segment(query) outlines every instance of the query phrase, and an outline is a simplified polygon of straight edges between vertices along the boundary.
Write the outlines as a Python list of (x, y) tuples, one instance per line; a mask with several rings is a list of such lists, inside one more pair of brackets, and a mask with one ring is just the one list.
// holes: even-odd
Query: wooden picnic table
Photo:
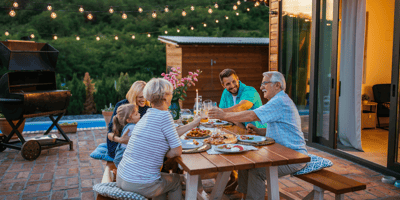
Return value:
[[(175, 159), (187, 173), (186, 188), (186, 194), (185, 199), (189, 200), (198, 199), (211, 199), (216, 200), (222, 198), (223, 192), (229, 179), (230, 175), (233, 170), (239, 170), (266, 167), (268, 198), (270, 200), (274, 200), (279, 199), (278, 166), (292, 164), (305, 163), (310, 161), (310, 157), (279, 144), (276, 143), (271, 145), (263, 146), (258, 147), (258, 151), (250, 151), (234, 154), (224, 154), (210, 155), (206, 152), (191, 154), (183, 154)], [(200, 176), (206, 174), (213, 173), (218, 172), (215, 185), (210, 196), (207, 195), (203, 190)], [(234, 126), (222, 129), (226, 132), (242, 135), (246, 134), (245, 130), (236, 126)]]

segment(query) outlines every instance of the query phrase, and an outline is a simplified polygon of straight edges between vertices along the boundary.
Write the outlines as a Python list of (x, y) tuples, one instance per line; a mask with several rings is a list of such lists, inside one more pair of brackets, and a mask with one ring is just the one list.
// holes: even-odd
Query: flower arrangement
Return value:
[(108, 108), (106, 104), (104, 109), (102, 109), (102, 111), (107, 112), (108, 112), (112, 111), (110, 112), (114, 111), (115, 107), (110, 103), (109, 107)]
[(193, 83), (198, 81), (197, 77), (203, 72), (197, 68), (196, 72), (188, 72), (188, 75), (179, 79), (177, 77), (181, 74), (180, 70), (180, 66), (176, 68), (172, 67), (171, 72), (167, 74), (163, 73), (160, 75), (162, 76), (167, 80), (172, 83), (172, 84), (174, 88), (172, 101), (182, 100), (186, 100), (183, 98), (186, 97), (186, 92), (189, 87), (193, 85), (194, 87), (195, 83)]
[(58, 124), (61, 125), (77, 125), (77, 122), (67, 123), (69, 122), (65, 122), (63, 123)]
[(367, 94), (363, 94), (362, 96), (362, 100), (369, 100), (369, 96)]

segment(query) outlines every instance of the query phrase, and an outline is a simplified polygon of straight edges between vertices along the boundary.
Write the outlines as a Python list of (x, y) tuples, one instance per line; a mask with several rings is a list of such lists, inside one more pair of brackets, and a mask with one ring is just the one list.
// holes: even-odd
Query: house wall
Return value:
[(373, 100), (372, 86), (376, 84), (382, 84), (391, 83), (392, 59), (393, 42), (394, 12), (395, 0), (375, 1), (377, 0), (367, 0), (366, 9), (369, 14), (368, 31), (367, 35), (366, 66), (366, 80), (365, 84), (362, 84), (362, 94), (366, 93)]
[[(182, 48), (178, 47), (175, 45), (170, 44), (166, 44), (166, 65), (168, 70), (168, 67), (178, 67), (182, 68)], [(180, 78), (179, 76), (178, 78)]]

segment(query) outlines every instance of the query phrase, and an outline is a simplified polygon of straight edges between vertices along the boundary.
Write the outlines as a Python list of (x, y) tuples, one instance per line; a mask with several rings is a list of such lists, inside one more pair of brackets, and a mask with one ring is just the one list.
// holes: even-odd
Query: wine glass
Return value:
[(188, 109), (181, 109), (180, 114), (182, 120), (182, 124), (185, 125), (189, 123), (190, 121), (191, 118), (193, 122), (193, 117), (192, 112)]

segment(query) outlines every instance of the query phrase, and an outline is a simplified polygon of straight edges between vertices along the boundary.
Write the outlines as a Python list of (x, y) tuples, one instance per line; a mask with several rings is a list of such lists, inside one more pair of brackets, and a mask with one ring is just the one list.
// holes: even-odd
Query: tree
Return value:
[(128, 73), (125, 73), (121, 72), (120, 77), (118, 79), (117, 84), (117, 88), (116, 90), (118, 95), (117, 95), (119, 100), (125, 99), (126, 98), (126, 94), (129, 90), (132, 84), (129, 80), (129, 76)]
[(83, 114), (91, 114), (96, 113), (96, 105), (94, 101), (93, 94), (95, 91), (95, 83), (92, 83), (92, 80), (88, 72), (86, 72), (85, 75), (83, 82), (85, 86), (86, 92), (86, 100), (84, 104), (84, 109)]
[(82, 113), (83, 109), (83, 105), (85, 101), (86, 95), (85, 86), (82, 81), (79, 80), (76, 73), (74, 73), (73, 76), (72, 81), (68, 82), (68, 84), (67, 85), (70, 90), (72, 95), (70, 99), (69, 105), (67, 109), (67, 113), (71, 115), (78, 115)]

